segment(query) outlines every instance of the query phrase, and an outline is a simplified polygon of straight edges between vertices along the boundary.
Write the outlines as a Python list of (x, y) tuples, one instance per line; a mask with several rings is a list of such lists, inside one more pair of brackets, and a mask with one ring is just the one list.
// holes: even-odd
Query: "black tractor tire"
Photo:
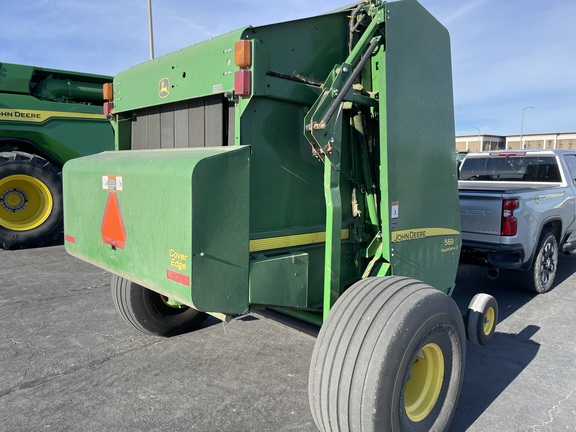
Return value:
[(166, 297), (142, 286), (119, 276), (113, 274), (111, 282), (111, 290), (114, 303), (124, 320), (139, 331), (147, 334), (159, 336), (171, 336), (188, 332), (197, 329), (203, 321), (207, 318), (207, 314), (184, 305), (180, 306), (169, 305)]
[(544, 231), (541, 236), (537, 248), (537, 253), (531, 268), (525, 275), (525, 282), (524, 287), (529, 291), (541, 294), (548, 292), (552, 289), (557, 270), (558, 260), (558, 245), (555, 235), (549, 231)]
[(314, 348), (309, 375), (309, 401), (315, 423), (322, 432), (360, 431), (365, 432), (385, 431), (390, 432), (410, 431), (414, 432), (443, 431), (447, 430), (453, 418), (462, 385), (466, 352), (464, 324), (459, 308), (449, 296), (417, 280), (400, 277), (375, 277), (365, 279), (350, 287), (336, 302), (320, 332)]
[(468, 339), (473, 343), (477, 345), (485, 345), (489, 343), (494, 336), (496, 327), (498, 320), (498, 303), (494, 297), (484, 293), (480, 293), (475, 295), (469, 304), (466, 316), (466, 331)]
[(63, 234), (63, 206), (61, 170), (53, 164), (39, 156), (22, 152), (14, 151), (12, 152), (0, 152), (0, 246), (4, 249), (14, 249), (41, 246), (54, 240)]

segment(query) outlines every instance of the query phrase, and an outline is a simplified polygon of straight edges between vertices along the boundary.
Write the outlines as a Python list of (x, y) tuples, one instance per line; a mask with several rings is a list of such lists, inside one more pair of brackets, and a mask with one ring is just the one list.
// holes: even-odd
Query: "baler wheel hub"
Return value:
[(496, 313), (494, 307), (490, 307), (487, 311), (485, 316), (484, 319), (484, 324), (483, 328), (485, 336), (486, 335), (490, 335), (493, 331), (494, 327), (496, 324)]
[(426, 344), (414, 359), (411, 367), (410, 376), (405, 389), (405, 404), (406, 412), (411, 421), (416, 422), (422, 421), (432, 411), (439, 397), (444, 376), (444, 357), (441, 348), (435, 343)]

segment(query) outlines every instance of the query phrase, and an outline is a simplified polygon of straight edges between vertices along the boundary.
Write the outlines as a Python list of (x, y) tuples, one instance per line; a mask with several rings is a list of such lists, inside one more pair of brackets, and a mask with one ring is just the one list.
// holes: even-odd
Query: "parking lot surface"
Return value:
[[(110, 294), (110, 274), (67, 255), (62, 245), (28, 250), (0, 251), (0, 430), (5, 431), (253, 431), (316, 431), (308, 406), (307, 385), (308, 365), (315, 341), (314, 331), (284, 322), (267, 313), (246, 315), (225, 324), (210, 318), (199, 331), (170, 338), (146, 336), (129, 327), (115, 311)], [(518, 289), (516, 273), (504, 274), (497, 280), (486, 279), (482, 268), (460, 266), (454, 297), (463, 312), (476, 292), (487, 292), (499, 301), (500, 320), (494, 340), (483, 348), (468, 343), (465, 378), (457, 412), (450, 431), (576, 431), (576, 293), (576, 257), (561, 256), (555, 289), (546, 294), (537, 296)]]

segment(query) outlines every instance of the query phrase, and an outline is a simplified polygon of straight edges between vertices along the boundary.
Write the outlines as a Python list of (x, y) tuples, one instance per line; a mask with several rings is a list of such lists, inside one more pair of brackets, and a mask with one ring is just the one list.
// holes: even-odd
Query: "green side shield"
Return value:
[(386, 48), (379, 65), (380, 111), (380, 131), (381, 159), (380, 167), (381, 209), (383, 224), (385, 257), (392, 265), (392, 274), (409, 276), (423, 281), (445, 292), (453, 290), (461, 244), (456, 165), (454, 158), (454, 122), (449, 33), (421, 5), (413, 1), (387, 3)]
[(250, 147), (222, 147), (209, 149), (150, 150), (103, 153), (67, 162), (63, 170), (66, 250), (71, 254), (169, 297), (202, 311), (228, 313), (243, 313), (248, 307), (249, 234), (248, 227)]

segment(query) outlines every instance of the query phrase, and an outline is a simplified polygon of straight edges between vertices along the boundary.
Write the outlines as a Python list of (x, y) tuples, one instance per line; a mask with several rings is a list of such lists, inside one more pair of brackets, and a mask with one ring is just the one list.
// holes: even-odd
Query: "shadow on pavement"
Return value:
[[(484, 412), (498, 397), (522, 372), (534, 359), (541, 345), (531, 339), (541, 328), (527, 321), (523, 330), (518, 333), (508, 333), (496, 331), (494, 338), (488, 346), (477, 346), (467, 341), (467, 351), (465, 375), (457, 411), (449, 432), (463, 432), (469, 429)], [(486, 268), (460, 264), (456, 281), (456, 287), (453, 297), (464, 314), (466, 312), (468, 304), (475, 294), (483, 292), (495, 296), (499, 305), (499, 323), (505, 320), (539, 295), (523, 289), (521, 279), (516, 271), (501, 272), (499, 279), (491, 280), (486, 277)], [(576, 271), (576, 258), (563, 255), (559, 257), (557, 274), (553, 286), (558, 286)]]
[(541, 328), (533, 325), (527, 325), (519, 334), (496, 333), (488, 348), (468, 343), (465, 374), (460, 398), (455, 417), (449, 432), (463, 432), (467, 430), (514, 380), (515, 380), (537, 355), (540, 345), (529, 339)]
[[(540, 328), (527, 324), (524, 330), (517, 334), (497, 332), (488, 346), (477, 346), (467, 341), (466, 367), (462, 389), (455, 417), (449, 432), (465, 432), (516, 378), (536, 356), (540, 345), (529, 340)], [(456, 288), (452, 296), (464, 315), (471, 299), (478, 293), (490, 294), (497, 299), (499, 307), (499, 322), (503, 321), (533, 299), (537, 295), (521, 289), (515, 281), (514, 274), (502, 274), (496, 281), (486, 278), (486, 268), (460, 264), (456, 280)]]

